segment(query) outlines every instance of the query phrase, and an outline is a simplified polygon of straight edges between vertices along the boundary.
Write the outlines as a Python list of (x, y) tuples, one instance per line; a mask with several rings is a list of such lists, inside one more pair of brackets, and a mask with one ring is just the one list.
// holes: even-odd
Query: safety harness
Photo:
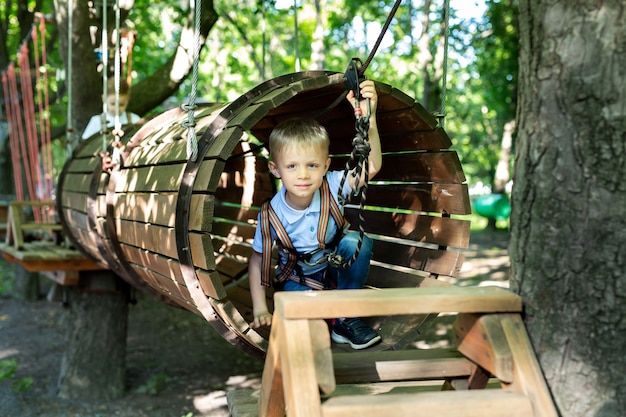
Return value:
[[(348, 224), (339, 206), (333, 197), (326, 177), (324, 177), (320, 191), (320, 215), (318, 227), (318, 249), (308, 253), (300, 253), (295, 249), (289, 236), (273, 208), (268, 200), (262, 205), (260, 215), (260, 223), (263, 249), (262, 256), (261, 283), (266, 286), (271, 286), (271, 266), (272, 246), (271, 227), (276, 232), (278, 249), (287, 255), (287, 260), (276, 276), (275, 285), (281, 286), (288, 278), (314, 289), (320, 290), (330, 288), (330, 282), (321, 282), (304, 275), (299, 261), (312, 265), (318, 265), (327, 261), (324, 255), (313, 264), (309, 263), (313, 255), (324, 249), (335, 249), (343, 234), (344, 230)], [(337, 226), (337, 232), (334, 239), (328, 245), (325, 239), (329, 218), (331, 214)]]

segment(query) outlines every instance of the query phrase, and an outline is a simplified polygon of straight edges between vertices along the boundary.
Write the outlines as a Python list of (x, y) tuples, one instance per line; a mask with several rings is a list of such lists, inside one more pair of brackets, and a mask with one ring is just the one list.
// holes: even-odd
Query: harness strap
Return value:
[[(298, 262), (304, 255), (296, 251), (289, 236), (269, 201), (267, 201), (261, 206), (260, 221), (263, 251), (262, 256), (261, 281), (262, 285), (270, 286), (271, 280), (271, 258), (273, 242), (271, 235), (271, 227), (275, 231), (280, 249), (287, 254), (287, 261), (276, 278), (277, 282), (282, 282), (286, 279), (292, 277), (294, 269), (299, 272), (297, 281), (314, 289), (324, 289), (324, 284), (312, 279), (304, 277), (299, 267)], [(318, 244), (320, 249), (326, 248), (325, 236), (329, 218), (331, 214), (337, 226), (336, 237), (340, 237), (347, 222), (343, 215), (339, 206), (331, 194), (327, 179), (324, 178), (320, 191), (320, 219), (318, 225)], [(334, 244), (339, 239), (333, 239)]]

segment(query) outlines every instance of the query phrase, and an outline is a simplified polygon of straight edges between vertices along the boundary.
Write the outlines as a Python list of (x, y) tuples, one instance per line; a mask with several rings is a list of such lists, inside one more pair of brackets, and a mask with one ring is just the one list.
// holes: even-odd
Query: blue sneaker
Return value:
[(341, 344), (349, 344), (352, 349), (359, 350), (378, 344), (382, 339), (378, 333), (359, 318), (347, 318), (342, 320), (336, 320), (332, 327), (331, 337), (334, 342)]

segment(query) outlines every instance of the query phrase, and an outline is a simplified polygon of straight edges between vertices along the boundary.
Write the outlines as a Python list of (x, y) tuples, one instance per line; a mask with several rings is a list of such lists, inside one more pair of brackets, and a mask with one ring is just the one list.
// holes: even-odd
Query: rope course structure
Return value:
[[(28, 37), (22, 42), (15, 62), (11, 62), (2, 75), (2, 81), (5, 94), (5, 105), (9, 126), (10, 145), (15, 186), (16, 200), (21, 201), (29, 200), (36, 201), (49, 201), (53, 199), (52, 162), (49, 110), (49, 87), (47, 69), (46, 34), (46, 18), (39, 15)], [(33, 210), (36, 221), (51, 221), (51, 212), (47, 209), (38, 208)], [(31, 54), (34, 62), (31, 63)]]
[[(62, 226), (59, 222), (56, 210), (51, 135), (51, 111), (50, 102), (51, 88), (48, 76), (48, 66), (46, 46), (47, 36), (46, 26), (48, 18), (38, 14), (30, 32), (19, 48), (16, 60), (10, 63), (2, 75), (2, 82), (5, 95), (5, 108), (8, 121), (9, 139), (14, 181), (15, 195), (8, 203), (4, 243), (0, 243), (0, 251), (7, 260), (21, 264), (28, 271), (42, 273), (61, 284), (72, 285), (77, 283), (79, 270), (100, 269), (96, 264), (87, 259), (77, 250), (69, 247), (62, 237)], [(73, 130), (70, 122), (67, 127), (69, 144)]]

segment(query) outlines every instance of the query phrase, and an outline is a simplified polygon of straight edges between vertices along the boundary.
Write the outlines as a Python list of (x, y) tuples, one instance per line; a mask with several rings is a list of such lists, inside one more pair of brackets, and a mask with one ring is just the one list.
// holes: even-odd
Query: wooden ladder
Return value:
[[(505, 409), (507, 417), (556, 417), (557, 413), (521, 319), (522, 302), (520, 297), (504, 289), (493, 287), (449, 287), (445, 288), (404, 288), (331, 291), (283, 292), (275, 294), (275, 309), (260, 393), (229, 393), (229, 403), (233, 417), (283, 417), (345, 417), (390, 416), (399, 417), (445, 415), (449, 417), (477, 417), (502, 416)], [(332, 353), (327, 320), (337, 317), (365, 317), (432, 313), (458, 313), (454, 328), (455, 350), (446, 349), (339, 353)]]

